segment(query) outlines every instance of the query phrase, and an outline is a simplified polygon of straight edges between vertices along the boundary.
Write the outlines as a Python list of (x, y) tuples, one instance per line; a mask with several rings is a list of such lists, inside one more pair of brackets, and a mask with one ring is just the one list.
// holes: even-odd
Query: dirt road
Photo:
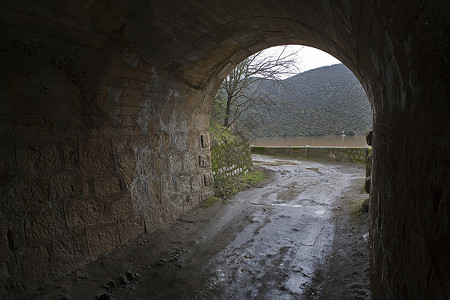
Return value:
[(356, 206), (368, 196), (362, 192), (364, 177), (364, 168), (358, 165), (313, 162), (254, 156), (255, 164), (264, 168), (269, 177), (265, 182), (249, 190), (241, 192), (226, 203), (219, 203), (212, 207), (194, 209), (166, 229), (142, 237), (131, 244), (61, 280), (41, 289), (42, 299), (57, 297), (92, 299), (96, 296), (114, 299), (370, 299), (368, 276), (368, 250), (367, 246), (368, 218), (366, 214), (358, 214)]

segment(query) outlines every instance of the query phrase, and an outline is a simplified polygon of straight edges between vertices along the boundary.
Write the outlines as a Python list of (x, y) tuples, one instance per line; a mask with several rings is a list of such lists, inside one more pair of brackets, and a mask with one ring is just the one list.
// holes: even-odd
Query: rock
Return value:
[(368, 197), (363, 203), (361, 209), (361, 211), (367, 213), (369, 210), (369, 203), (370, 201)]
[(116, 288), (116, 286), (117, 286), (115, 281), (113, 280), (112, 280), (108, 282), (106, 286), (108, 289), (112, 290)]
[(365, 191), (368, 193), (370, 193), (370, 188), (371, 176), (367, 176), (369, 177), (366, 177), (365, 182)]
[(101, 295), (98, 295), (94, 298), (97, 300), (109, 300), (113, 299), (110, 297), (112, 296), (106, 293), (105, 293)]
[(128, 284), (128, 280), (127, 278), (128, 276), (126, 277), (122, 275), (119, 279), (119, 281), (122, 285), (126, 285)]
[(370, 154), (367, 156), (366, 167), (366, 178), (368, 175), (369, 177), (371, 173), (372, 163), (372, 154)]
[(366, 141), (367, 145), (372, 146), (372, 141), (373, 135), (372, 131), (369, 131), (366, 135)]
[(130, 270), (128, 270), (126, 274), (126, 279), (129, 281), (135, 281), (138, 277), (139, 275), (135, 273), (134, 273)]

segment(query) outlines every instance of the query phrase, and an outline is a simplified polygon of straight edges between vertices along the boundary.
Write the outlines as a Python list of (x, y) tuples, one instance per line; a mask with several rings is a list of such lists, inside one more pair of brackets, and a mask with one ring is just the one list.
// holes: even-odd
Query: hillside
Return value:
[(351, 71), (342, 64), (337, 64), (308, 71), (281, 81), (265, 80), (258, 82), (258, 86), (252, 87), (258, 89), (269, 101), (254, 109), (247, 111), (236, 126), (236, 130), (248, 137), (304, 136), (340, 135), (344, 133), (348, 135), (362, 135), (369, 131), (372, 125), (372, 114), (369, 102), (363, 88)]

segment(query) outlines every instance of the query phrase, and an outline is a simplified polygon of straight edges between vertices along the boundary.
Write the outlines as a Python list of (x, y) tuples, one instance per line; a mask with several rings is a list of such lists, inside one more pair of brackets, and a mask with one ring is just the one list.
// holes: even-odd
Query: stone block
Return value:
[(169, 132), (168, 134), (166, 131), (165, 133), (161, 133), (160, 140), (161, 138), (161, 150), (165, 152), (167, 152), (173, 149), (172, 144), (172, 143)]
[(148, 135), (135, 135), (131, 136), (131, 146), (134, 151), (139, 151), (145, 148), (148, 148)]
[(78, 159), (79, 152), (78, 149), (78, 143), (76, 138), (62, 138), (62, 143), (64, 159), (65, 168), (68, 169), (78, 169), (79, 160)]
[(68, 201), (65, 211), (66, 215), (66, 218), (69, 229), (80, 227), (86, 225), (95, 224), (99, 223), (103, 221), (104, 205), (102, 201), (95, 197), (89, 197), (87, 198), (79, 198)]
[(149, 207), (145, 209), (144, 214), (145, 232), (150, 233), (154, 231), (163, 227), (165, 223), (164, 210), (161, 205), (159, 205), (155, 206)]
[(24, 221), (22, 218), (16, 217), (13, 215), (8, 215), (5, 213), (0, 211), (0, 255), (6, 252), (11, 251), (15, 251), (20, 249), (26, 246), (26, 242), (24, 230)]
[(116, 154), (126, 152), (130, 150), (131, 150), (131, 137), (128, 135), (121, 135), (119, 136), (113, 136), (112, 138), (112, 142), (113, 152)]
[[(9, 139), (4, 139), (0, 137), (1, 141), (0, 142), (0, 185), (1, 186), (5, 185), (17, 172), (16, 163), (16, 158), (14, 153), (13, 144)], [(5, 140), (5, 144), (1, 143)]]
[(133, 184), (130, 189), (131, 191), (131, 197), (133, 208), (133, 209), (137, 211), (148, 205), (151, 202), (147, 188), (147, 181), (144, 179), (137, 179)]
[(201, 202), (201, 195), (199, 194), (192, 194), (191, 197), (192, 204), (191, 202), (192, 207), (194, 207), (200, 204)]
[(127, 185), (129, 185), (132, 183), (135, 171), (136, 161), (136, 157), (133, 151), (129, 150), (130, 151), (126, 151), (119, 153), (115, 154), (116, 170), (121, 174)]
[[(2, 287), (4, 286), (6, 281), (9, 276), (8, 267), (7, 263), (3, 262), (0, 262), (0, 287)], [(2, 294), (0, 294), (0, 295), (4, 295)]]
[(149, 148), (155, 151), (159, 151), (160, 149), (160, 136), (158, 134), (152, 133), (149, 136)]
[(129, 216), (129, 217), (125, 219), (119, 220), (119, 235), (121, 244), (123, 244), (129, 241), (134, 239), (138, 236), (143, 233), (145, 228), (144, 223), (142, 216), (138, 215), (140, 216)]
[(187, 150), (188, 144), (188, 134), (185, 132), (177, 132), (173, 134), (173, 145), (175, 150), (178, 151), (182, 151)]
[(148, 191), (150, 199), (152, 204), (161, 204), (161, 182), (159, 178), (158, 177), (154, 177), (150, 179), (148, 183)]
[(154, 175), (162, 175), (167, 174), (169, 173), (168, 162), (168, 158), (166, 155), (162, 154), (157, 154), (155, 155), (154, 166)]
[(194, 174), (191, 176), (192, 180), (192, 189), (195, 193), (196, 192), (202, 189), (203, 185), (203, 174)]
[(62, 173), (51, 177), (49, 181), (49, 187), (50, 201), (60, 200), (63, 199), (67, 199), (73, 197), (81, 196), (82, 192), (82, 180), (79, 173), (73, 172), (65, 172), (67, 173)]
[(61, 234), (64, 230), (65, 226), (64, 217), (59, 207), (48, 207), (43, 210), (35, 215), (31, 220), (29, 225), (26, 229), (28, 241), (30, 243), (40, 243), (52, 240), (56, 235)]
[(80, 140), (80, 169), (83, 174), (89, 176), (98, 175), (103, 173), (108, 170), (112, 170), (113, 165), (112, 154), (112, 149), (110, 139), (105, 137), (100, 137), (93, 139)]
[(182, 172), (182, 167), (183, 167), (182, 163), (182, 159), (180, 155), (174, 153), (169, 155), (169, 174), (178, 174)]
[(176, 192), (175, 181), (174, 183), (173, 177), (169, 176), (162, 176), (161, 179), (161, 194), (163, 203), (169, 198), (173, 196)]
[(144, 149), (139, 152), (138, 152), (135, 171), (136, 172), (136, 176), (148, 176), (152, 174), (153, 173), (154, 165), (154, 155), (152, 151), (148, 149)]
[(41, 245), (36, 247), (30, 247), (25, 251), (18, 256), (18, 260), (19, 268), (25, 286), (29, 286), (39, 282), (43, 281), (50, 276), (51, 271), (53, 271), (49, 252), (46, 246)]
[(211, 160), (210, 155), (206, 154), (200, 154), (199, 157), (199, 166), (203, 168), (210, 167), (211, 165)]
[(200, 202), (200, 196), (197, 194), (189, 194), (187, 195), (183, 195), (184, 199), (184, 206), (185, 212), (193, 208), (199, 204)]
[(176, 180), (177, 193), (180, 194), (186, 195), (187, 194), (190, 192), (191, 185), (191, 181), (190, 176), (185, 175), (181, 175), (177, 177)]
[(205, 149), (209, 148), (210, 144), (209, 133), (206, 132), (200, 135), (201, 146), (204, 150)]
[(212, 173), (204, 173), (203, 175), (204, 181), (203, 179), (204, 186), (211, 186), (213, 183), (213, 177)]
[(94, 178), (84, 178), (82, 184), (82, 196), (85, 197), (89, 196), (94, 195)]
[(133, 205), (131, 197), (131, 194), (127, 194), (111, 204), (111, 217), (114, 219), (123, 219), (134, 214)]
[(4, 211), (9, 211), (19, 216), (25, 216), (42, 208), (48, 201), (48, 186), (45, 180), (29, 177), (17, 176), (5, 186), (2, 193), (2, 201), (0, 204), (0, 208)]
[(19, 273), (19, 269), (16, 260), (15, 256), (11, 252), (7, 255), (0, 256), (0, 299), (27, 299), (27, 296), (25, 292), (23, 282), (21, 277)]
[(55, 240), (52, 243), (52, 250), (55, 269), (57, 276), (63, 276), (69, 271), (82, 266), (87, 260), (88, 254), (87, 242), (86, 238), (85, 229), (83, 228), (79, 230)]
[(94, 179), (94, 191), (96, 196), (99, 197), (107, 199), (105, 200), (114, 199), (119, 195), (120, 195), (121, 191), (121, 184), (120, 180), (117, 176), (113, 175), (108, 176), (95, 178)]
[(97, 258), (100, 255), (108, 253), (115, 249), (120, 243), (118, 225), (117, 221), (109, 223), (105, 223), (87, 226), (86, 229), (87, 241), (89, 252), (90, 257), (93, 259)]
[(194, 172), (196, 169), (196, 161), (190, 152), (188, 152), (184, 154), (183, 163), (183, 168), (184, 172), (189, 173)]
[(188, 139), (189, 149), (190, 151), (195, 152), (200, 151), (201, 147), (201, 138), (197, 132), (190, 132), (188, 135)]
[(64, 167), (62, 154), (60, 150), (60, 145), (54, 144), (44, 144), (40, 141), (36, 141), (35, 143), (31, 142), (26, 144), (18, 144), (16, 151), (17, 155), (17, 162), (19, 171), (32, 174), (45, 175), (60, 171)]
[(179, 201), (173, 197), (172, 196), (171, 200), (163, 204), (164, 210), (164, 219), (165, 223), (170, 223), (174, 221), (180, 216), (184, 213), (184, 211), (183, 200)]

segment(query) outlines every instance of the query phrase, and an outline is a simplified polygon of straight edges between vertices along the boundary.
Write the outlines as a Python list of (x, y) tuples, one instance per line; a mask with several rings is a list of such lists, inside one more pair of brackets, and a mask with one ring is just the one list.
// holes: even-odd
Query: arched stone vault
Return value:
[(132, 239), (144, 231), (150, 232), (170, 222), (211, 194), (211, 169), (209, 165), (208, 121), (212, 99), (221, 81), (236, 64), (249, 55), (267, 47), (284, 44), (299, 44), (317, 47), (337, 57), (353, 71), (365, 88), (374, 111), (374, 158), (372, 188), (371, 268), (373, 299), (421, 298), (446, 299), (450, 294), (449, 231), (450, 106), (449, 99), (450, 10), (448, 1), (347, 1), (265, 1), (194, 1), (94, 0), (81, 2), (44, 0), (30, 1), (4, 0), (1, 5), (0, 54), (1, 77), (0, 166), (0, 284), (2, 295), (22, 293), (46, 279), (62, 275)]

